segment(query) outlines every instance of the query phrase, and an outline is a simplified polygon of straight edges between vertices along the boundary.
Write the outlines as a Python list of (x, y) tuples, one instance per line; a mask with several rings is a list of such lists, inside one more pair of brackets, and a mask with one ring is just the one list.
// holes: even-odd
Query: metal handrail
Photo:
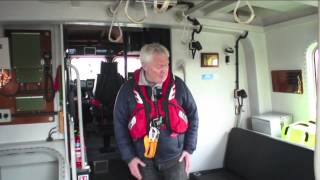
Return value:
[(59, 169), (58, 167), (59, 179), (57, 180), (65, 180), (65, 174), (66, 176), (65, 167), (66, 162), (65, 159), (61, 153), (55, 149), (47, 147), (26, 147), (24, 148), (16, 148), (0, 149), (0, 157), (3, 156), (17, 155), (21, 154), (40, 153), (45, 153), (51, 156), (53, 155), (57, 158)]
[(77, 68), (71, 64), (67, 64), (75, 71), (76, 75), (77, 85), (77, 96), (78, 114), (79, 128), (79, 132), (81, 147), (80, 145), (81, 153), (81, 169), (85, 169), (85, 155), (84, 144), (85, 146), (84, 137), (83, 125), (82, 108), (81, 90), (80, 77), (79, 72)]

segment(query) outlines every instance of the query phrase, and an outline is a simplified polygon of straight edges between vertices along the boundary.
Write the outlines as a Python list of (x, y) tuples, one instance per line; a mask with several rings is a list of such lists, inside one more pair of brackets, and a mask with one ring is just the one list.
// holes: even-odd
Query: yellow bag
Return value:
[(310, 148), (314, 148), (315, 146), (315, 136), (316, 126), (314, 121), (304, 121), (300, 122), (297, 122), (289, 125), (282, 128), (281, 137), (282, 139), (290, 142), (299, 144)]
[(152, 158), (154, 157), (156, 152), (157, 146), (158, 141), (157, 140), (153, 140), (151, 139), (147, 136), (145, 136), (144, 139), (144, 143), (145, 151), (144, 156), (147, 158)]
[(155, 157), (158, 141), (158, 140), (160, 132), (157, 128), (153, 127), (150, 127), (149, 134), (144, 136), (144, 143), (145, 151), (144, 156), (147, 158), (154, 158), (154, 155)]

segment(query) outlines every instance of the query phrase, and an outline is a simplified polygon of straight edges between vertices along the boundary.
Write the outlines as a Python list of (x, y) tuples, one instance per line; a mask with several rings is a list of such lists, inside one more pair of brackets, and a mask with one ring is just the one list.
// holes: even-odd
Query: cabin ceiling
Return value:
[[(241, 20), (243, 21), (247, 20), (250, 15), (250, 11), (246, 2), (250, 3), (255, 13), (255, 19), (249, 24), (260, 26), (266, 26), (302, 17), (319, 13), (318, 12), (318, 0), (252, 0), (247, 1), (245, 0), (241, 0), (238, 10), (238, 14)], [(170, 0), (170, 2), (178, 3), (187, 2), (195, 4), (191, 11), (193, 11), (187, 14), (197, 18), (207, 18), (227, 22), (234, 22), (233, 11), (238, 1), (239, 0)], [(63, 1), (69, 1), (74, 7), (81, 6), (81, 0), (60, 0)], [(181, 6), (175, 6), (173, 9), (177, 11), (185, 11), (187, 7)], [(150, 9), (153, 5), (154, 0), (144, 0), (150, 5)], [(44, 2), (58, 2), (60, 1), (44, 0), (38, 0)], [(118, 0), (105, 0), (116, 4)], [(129, 0), (135, 2), (140, 2), (143, 0)], [(162, 2), (165, 0), (158, 0), (158, 2)]]
[[(267, 1), (261, 0), (250, 0), (249, 2), (253, 8), (255, 15), (255, 19), (249, 24), (260, 26), (266, 26), (310, 15), (317, 14), (318, 10), (318, 1), (312, 1), (302, 0), (298, 1), (290, 0), (271, 0)], [(233, 14), (236, 4), (239, 0), (170, 0), (181, 3), (184, 2), (195, 4), (192, 8), (187, 10), (187, 6), (176, 5), (173, 9), (169, 9), (178, 12), (185, 12), (192, 17), (201, 18), (205, 18), (227, 22), (235, 22)], [(105, 44), (107, 41), (107, 34), (109, 30), (107, 26), (86, 26), (70, 25), (65, 27), (65, 34), (68, 38), (66, 42), (70, 45), (74, 45), (99, 46)], [(241, 20), (246, 20), (250, 15), (250, 11), (246, 2), (247, 1), (242, 0), (238, 9), (238, 14)], [(81, 0), (69, 0), (75, 6), (81, 6)], [(112, 36), (118, 37), (119, 33), (116, 28), (111, 35)], [(144, 0), (149, 3), (151, 9), (153, 0)], [(142, 0), (134, 0), (138, 2)], [(180, 13), (176, 13), (177, 16)], [(115, 5), (116, 1), (114, 1)]]
[[(255, 18), (251, 24), (253, 25), (266, 26), (302, 17), (310, 15), (317, 14), (318, 10), (318, 1), (314, 1), (302, 0), (298, 1), (294, 0), (271, 0), (267, 1), (261, 0), (252, 0), (248, 1), (251, 5), (255, 14)], [(211, 19), (230, 22), (234, 22), (233, 11), (235, 8), (237, 0), (207, 0), (203, 1), (199, 0), (190, 0), (187, 2), (193, 2), (197, 10), (191, 13), (191, 15), (200, 16)], [(246, 2), (247, 1), (242, 0), (239, 6), (238, 11), (241, 20), (247, 20), (250, 15), (250, 11)]]

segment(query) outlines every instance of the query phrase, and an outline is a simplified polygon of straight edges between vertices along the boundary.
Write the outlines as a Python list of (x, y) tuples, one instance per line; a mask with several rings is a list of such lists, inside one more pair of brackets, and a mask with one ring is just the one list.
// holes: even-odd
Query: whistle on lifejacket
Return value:
[(155, 155), (157, 147), (158, 140), (160, 132), (157, 128), (153, 127), (150, 127), (149, 134), (144, 136), (144, 143), (145, 151), (144, 156), (147, 158), (153, 158)]

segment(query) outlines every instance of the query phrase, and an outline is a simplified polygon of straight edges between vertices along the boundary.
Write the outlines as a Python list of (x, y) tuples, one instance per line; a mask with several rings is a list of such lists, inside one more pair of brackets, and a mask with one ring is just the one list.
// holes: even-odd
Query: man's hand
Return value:
[(185, 169), (186, 173), (188, 174), (189, 170), (191, 166), (191, 156), (187, 151), (183, 151), (181, 157), (180, 156), (179, 162), (182, 162), (184, 160), (185, 162), (185, 166), (186, 164)]
[(129, 162), (128, 167), (129, 165), (129, 169), (132, 175), (139, 180), (143, 179), (142, 178), (142, 177), (139, 170), (139, 165), (143, 166), (144, 167), (146, 166), (144, 162), (142, 162), (139, 158), (135, 157)]

